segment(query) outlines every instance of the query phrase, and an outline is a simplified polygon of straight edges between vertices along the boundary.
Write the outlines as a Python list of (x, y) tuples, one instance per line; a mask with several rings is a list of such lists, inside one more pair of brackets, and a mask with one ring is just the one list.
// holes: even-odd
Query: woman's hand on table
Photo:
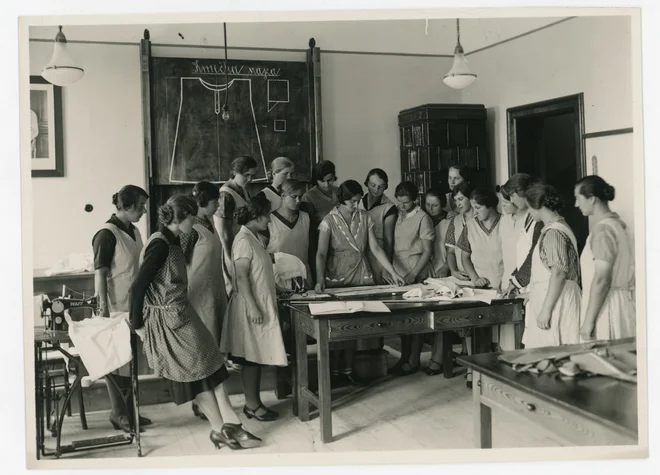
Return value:
[(584, 322), (580, 330), (580, 336), (584, 341), (588, 341), (593, 340), (595, 339), (593, 333), (594, 333), (595, 323)]
[(452, 271), (451, 274), (453, 277), (461, 281), (469, 281), (470, 279), (468, 275), (463, 272), (459, 271)]
[(403, 286), (405, 285), (405, 281), (403, 277), (402, 277), (396, 272), (394, 272), (391, 276), (392, 279), (394, 284), (399, 286)]
[(317, 294), (321, 294), (324, 293), (325, 289), (325, 285), (324, 282), (320, 282), (315, 285), (315, 291)]
[(404, 283), (406, 285), (410, 285), (414, 283), (415, 283), (417, 276), (411, 272), (410, 272), (403, 277)]
[(490, 282), (487, 278), (481, 277), (479, 277), (471, 283), (477, 288), (483, 288), (488, 286)]

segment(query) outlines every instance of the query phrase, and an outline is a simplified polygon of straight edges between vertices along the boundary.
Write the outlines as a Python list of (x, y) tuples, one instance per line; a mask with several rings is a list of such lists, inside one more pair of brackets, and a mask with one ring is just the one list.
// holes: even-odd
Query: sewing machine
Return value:
[(64, 313), (69, 310), (74, 309), (90, 308), (95, 314), (99, 314), (99, 304), (97, 295), (86, 299), (84, 293), (80, 299), (72, 298), (70, 295), (66, 296), (66, 286), (63, 286), (62, 292), (62, 296), (54, 299), (52, 301), (45, 296), (42, 299), (42, 316), (45, 322), (45, 327), (50, 330), (68, 330), (68, 325)]

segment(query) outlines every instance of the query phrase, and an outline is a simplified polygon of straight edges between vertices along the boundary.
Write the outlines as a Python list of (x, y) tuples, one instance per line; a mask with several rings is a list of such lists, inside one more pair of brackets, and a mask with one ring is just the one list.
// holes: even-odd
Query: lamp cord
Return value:
[(225, 108), (227, 108), (228, 96), (229, 85), (228, 76), (228, 67), (227, 44), (227, 32), (226, 23), (223, 23), (224, 35), (224, 39), (225, 61), (225, 79), (226, 83), (225, 94), (225, 105), (224, 103)]
[(457, 42), (459, 46), (460, 44), (460, 25), (458, 17), (457, 19)]

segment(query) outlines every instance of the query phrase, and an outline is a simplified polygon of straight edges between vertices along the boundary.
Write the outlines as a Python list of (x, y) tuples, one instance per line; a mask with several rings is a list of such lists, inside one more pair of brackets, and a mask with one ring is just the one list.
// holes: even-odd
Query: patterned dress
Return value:
[(166, 227), (161, 227), (148, 240), (141, 256), (141, 265), (131, 291), (131, 304), (130, 317), (134, 329), (145, 328), (144, 348), (149, 364), (156, 374), (169, 381), (174, 402), (179, 405), (194, 399), (197, 394), (213, 389), (229, 377), (223, 359), (215, 340), (190, 303), (188, 297), (188, 282), (185, 259), (179, 240)]
[[(385, 239), (384, 235), (385, 229), (385, 221), (388, 217), (397, 215), (397, 208), (386, 195), (382, 195), (377, 202), (372, 203), (370, 207), (368, 202), (369, 192), (363, 196), (358, 207), (368, 212), (374, 225), (373, 229), (377, 241), (383, 250), (385, 250)], [(374, 256), (372, 252), (369, 252), (369, 261), (374, 277), (374, 281), (378, 284), (385, 284), (383, 277), (383, 268)]]
[[(424, 251), (424, 241), (435, 241), (435, 234), (432, 219), (418, 206), (408, 213), (399, 212), (395, 226), (395, 231), (393, 265), (398, 274), (403, 277), (409, 273), (418, 263), (420, 258)], [(433, 271), (431, 259), (428, 260), (416, 278), (416, 282), (420, 282), (433, 275)]]

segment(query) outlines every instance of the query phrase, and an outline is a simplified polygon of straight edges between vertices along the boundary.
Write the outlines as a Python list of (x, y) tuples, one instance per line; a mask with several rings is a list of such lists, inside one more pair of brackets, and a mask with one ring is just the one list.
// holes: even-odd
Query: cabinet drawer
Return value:
[(516, 305), (500, 305), (487, 307), (437, 311), (433, 312), (433, 316), (434, 328), (460, 328), (474, 326), (474, 327), (516, 322), (522, 320), (521, 312), (516, 312)]
[(525, 393), (486, 376), (481, 375), (480, 383), (481, 401), (490, 406), (498, 407), (517, 414), (532, 422), (541, 426), (561, 440), (574, 445), (637, 445), (637, 436), (624, 429), (620, 431), (600, 424), (580, 414), (567, 410), (556, 405)]
[(404, 316), (394, 319), (390, 317), (345, 318), (329, 320), (329, 340), (332, 341), (375, 336), (394, 335), (402, 333), (420, 333), (430, 331), (432, 328), (430, 316), (420, 315), (412, 315), (410, 316)]

